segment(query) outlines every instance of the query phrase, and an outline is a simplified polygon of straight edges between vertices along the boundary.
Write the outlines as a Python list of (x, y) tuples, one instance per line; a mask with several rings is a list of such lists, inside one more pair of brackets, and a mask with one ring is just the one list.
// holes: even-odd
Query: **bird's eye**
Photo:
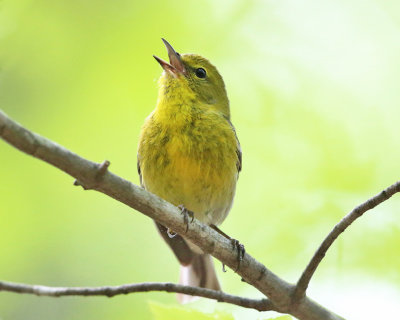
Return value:
[(206, 78), (206, 73), (205, 69), (201, 68), (197, 68), (195, 72), (196, 76), (199, 78)]

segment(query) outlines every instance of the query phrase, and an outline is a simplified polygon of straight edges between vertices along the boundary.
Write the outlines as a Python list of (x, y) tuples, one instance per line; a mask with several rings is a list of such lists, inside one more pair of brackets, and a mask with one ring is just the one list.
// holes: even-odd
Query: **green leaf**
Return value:
[(197, 310), (191, 309), (187, 307), (183, 307), (163, 305), (158, 303), (153, 302), (149, 302), (150, 309), (154, 320), (185, 320), (189, 319), (194, 320), (234, 320), (233, 316), (227, 313), (219, 311), (212, 313), (203, 313)]

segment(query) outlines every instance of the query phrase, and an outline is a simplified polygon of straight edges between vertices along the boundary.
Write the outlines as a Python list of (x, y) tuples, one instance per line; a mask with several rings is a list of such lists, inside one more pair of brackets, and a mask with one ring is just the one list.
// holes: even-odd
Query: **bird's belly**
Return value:
[(218, 225), (224, 220), (231, 207), (235, 191), (237, 176), (237, 170), (235, 160), (235, 155), (231, 155), (230, 148), (226, 150), (209, 150), (199, 147), (194, 149), (199, 151), (190, 152), (177, 143), (165, 146), (164, 155), (169, 159), (161, 165), (147, 163), (143, 171), (143, 180), (146, 189), (168, 201), (175, 205), (183, 205), (189, 210), (194, 212), (195, 217), (205, 223)]

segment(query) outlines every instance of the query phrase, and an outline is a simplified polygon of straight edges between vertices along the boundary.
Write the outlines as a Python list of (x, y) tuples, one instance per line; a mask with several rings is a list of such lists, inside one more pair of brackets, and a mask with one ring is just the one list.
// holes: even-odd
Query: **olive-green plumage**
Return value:
[[(229, 103), (223, 80), (217, 70), (207, 59), (195, 54), (178, 55), (165, 40), (169, 55), (170, 64), (156, 57), (164, 70), (159, 82), (160, 89), (156, 108), (146, 120), (141, 132), (138, 153), (138, 166), (143, 187), (175, 205), (181, 205), (193, 212), (195, 217), (204, 223), (218, 225), (225, 219), (232, 205), (237, 180), (241, 165), (241, 152), (234, 128), (230, 121)], [(219, 289), (219, 285), (209, 256), (203, 254), (197, 247), (178, 235), (174, 238), (169, 238), (165, 233), (166, 229), (159, 225), (159, 230), (182, 264), (188, 266), (181, 273), (181, 282), (188, 284)]]

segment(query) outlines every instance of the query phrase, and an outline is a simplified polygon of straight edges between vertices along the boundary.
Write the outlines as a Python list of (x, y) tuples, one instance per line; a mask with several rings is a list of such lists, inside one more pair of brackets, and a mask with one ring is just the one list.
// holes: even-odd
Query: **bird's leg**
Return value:
[[(237, 259), (238, 264), (236, 269), (235, 272), (240, 268), (240, 264), (243, 259), (245, 254), (245, 250), (244, 245), (243, 245), (237, 240), (232, 238), (225, 233), (216, 226), (212, 224), (209, 226), (226, 238), (230, 241), (234, 249), (236, 249), (238, 254)], [(226, 272), (224, 263), (223, 266), (223, 272)]]
[(186, 229), (185, 234), (188, 231), (189, 227), (189, 217), (191, 218), (190, 222), (193, 222), (194, 218), (194, 213), (185, 208), (182, 204), (177, 207), (180, 209), (184, 219), (184, 223), (186, 224)]

